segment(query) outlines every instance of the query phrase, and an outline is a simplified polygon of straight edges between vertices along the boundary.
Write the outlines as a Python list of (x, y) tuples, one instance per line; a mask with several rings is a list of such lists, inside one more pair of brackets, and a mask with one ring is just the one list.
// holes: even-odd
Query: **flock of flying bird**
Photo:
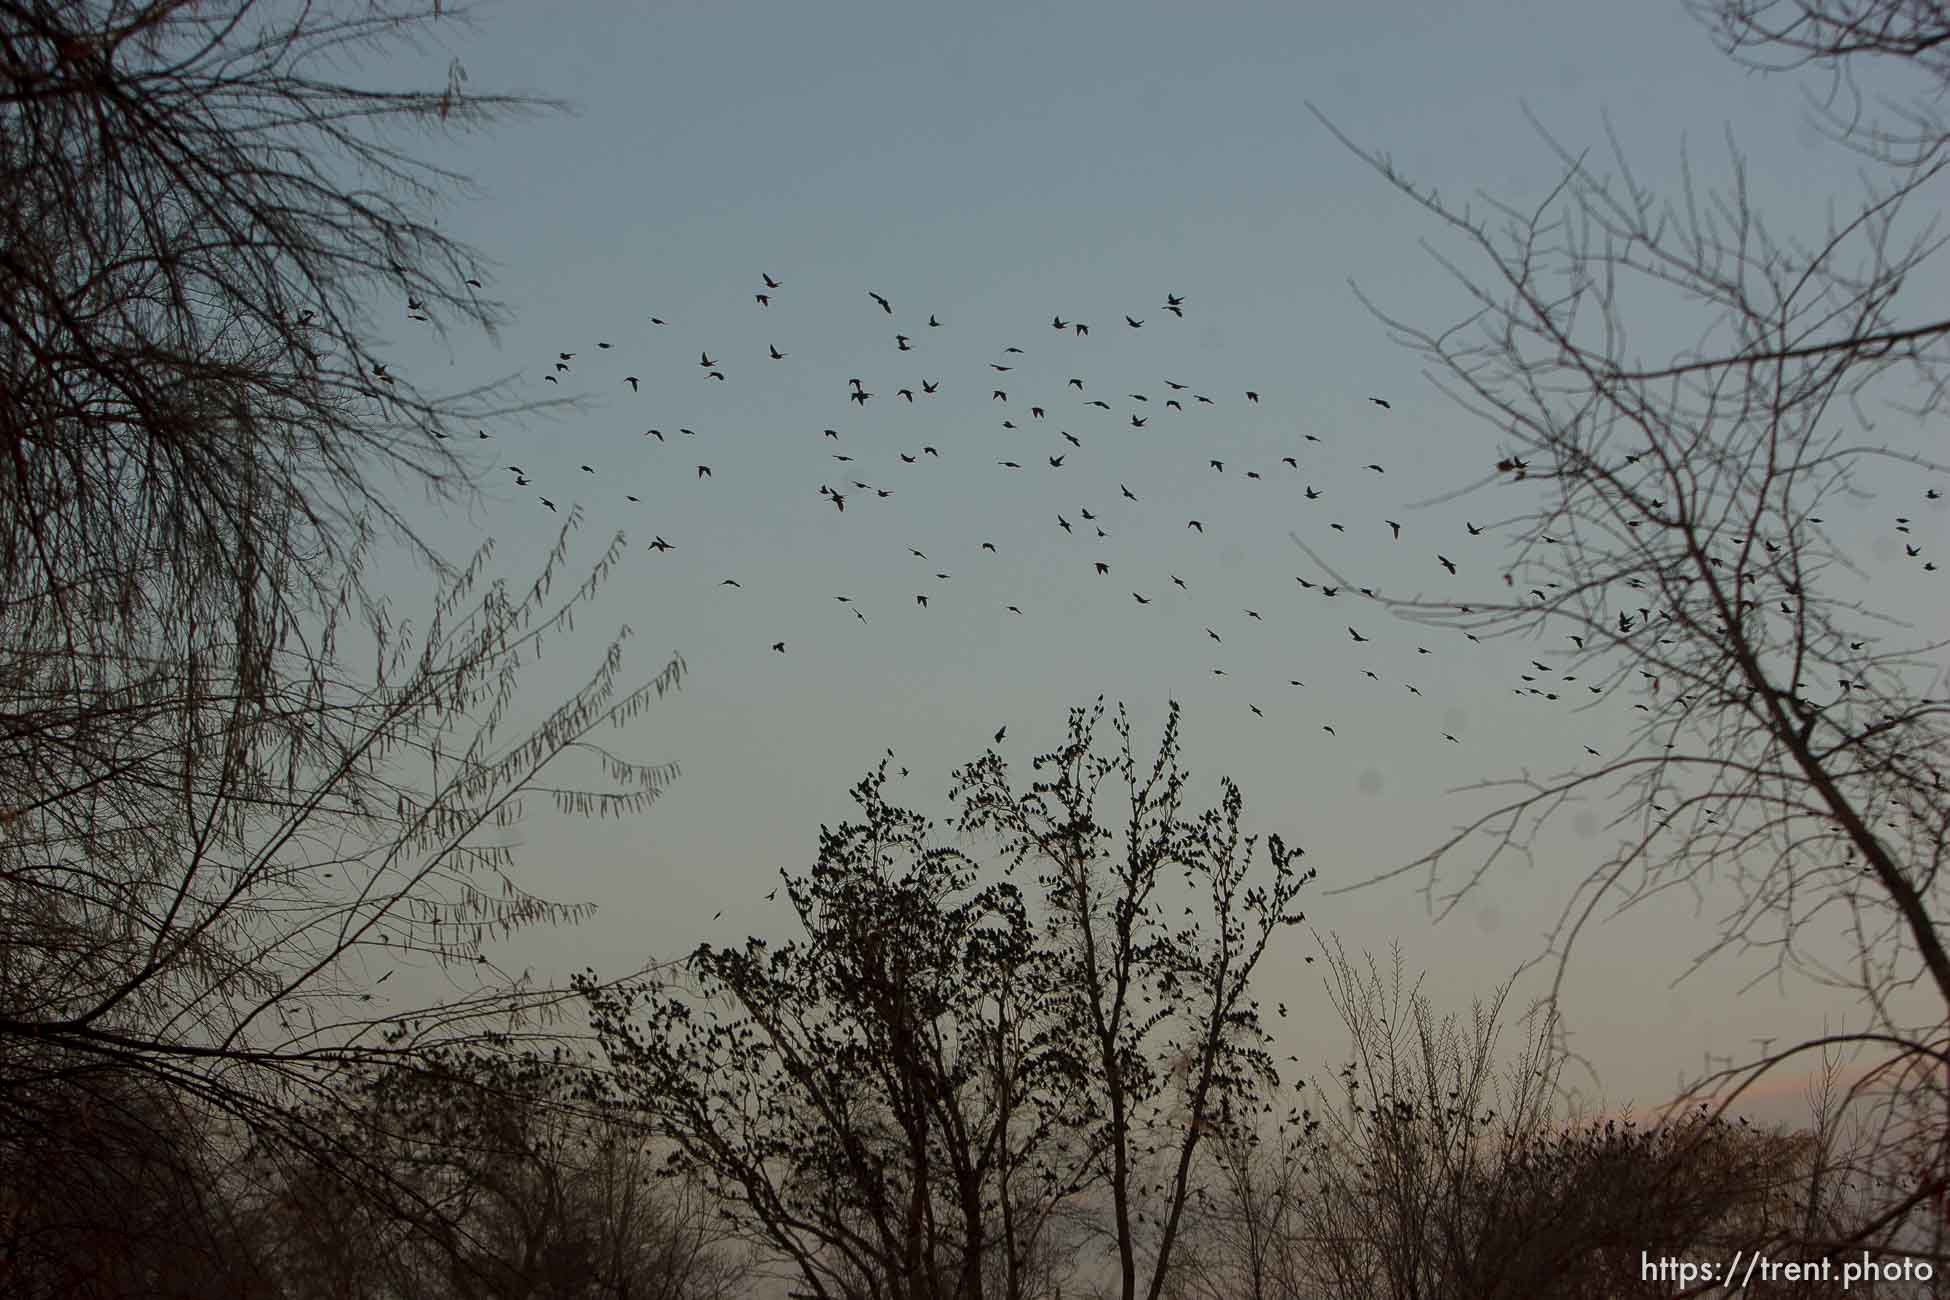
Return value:
[[(1268, 505), (1290, 520), (1296, 511), (1314, 510), (1327, 530), (1361, 544), (1401, 546), (1409, 563), (1423, 565), (1432, 583), (1456, 578), (1474, 558), (1471, 545), (1501, 545), (1493, 525), (1468, 521), (1448, 540), (1432, 540), (1382, 511), (1352, 525), (1338, 517), (1340, 508), (1386, 482), (1387, 468), (1371, 449), (1383, 440), (1363, 433), (1357, 470), (1369, 491), (1314, 477), (1327, 467), (1321, 436), (1299, 432), (1251, 468), (1213, 450), (1194, 417), (1262, 405), (1261, 389), (1217, 394), (1161, 375), (1143, 391), (1102, 393), (1089, 377), (1068, 373), (1080, 360), (1063, 349), (1091, 336), (1091, 322), (1057, 313), (1041, 325), (1046, 344), (1033, 350), (1010, 343), (970, 373), (943, 358), (954, 330), (934, 312), (911, 325), (889, 297), (869, 289), (859, 302), (863, 323), (885, 328), (887, 362), (900, 372), (869, 379), (854, 375), (832, 381), (833, 413), (806, 434), (821, 437), (832, 466), (824, 481), (805, 485), (837, 518), (857, 527), (870, 527), (870, 507), (909, 489), (896, 475), (954, 462), (956, 492), (972, 491), (971, 459), (991, 473), (1073, 475), (1080, 490), (1101, 493), (1099, 502), (1062, 509), (1032, 530), (967, 541), (976, 555), (1062, 543), (1095, 545), (1083, 572), (1112, 582), (1127, 575), (1127, 563), (1108, 542), (1143, 511), (1144, 496), (1119, 475), (1099, 475), (1103, 449), (1120, 439), (1169, 437), (1182, 454), (1176, 474), (1209, 475), (1262, 483), (1281, 478), (1289, 498)], [(536, 449), (528, 465), (505, 464), (516, 488), (535, 488), (540, 507), (556, 513), (584, 487), (615, 494), (650, 516), (649, 552), (682, 554), (689, 543), (654, 530), (656, 503), (614, 486), (614, 471)], [(944, 392), (977, 401), (1005, 438), (986, 451), (933, 434), (905, 431), (907, 446), (870, 449), (844, 426), (894, 404), (908, 424), (938, 431), (971, 416), (964, 408), (954, 420), (927, 417)], [(1383, 624), (1404, 626), (1379, 606), (1363, 613), (1360, 601), (1381, 599), (1376, 589), (1339, 577), (1321, 561), (1312, 577), (1295, 573), (1290, 591), (1316, 603), (1306, 622), (1342, 629), (1353, 645), (1369, 647)], [(772, 342), (733, 351), (694, 339), (679, 344), (669, 320), (650, 316), (650, 342), (667, 370), (671, 356), (695, 350), (696, 361), (687, 365), (704, 385), (736, 386), (755, 369), (788, 361), (795, 353)], [(610, 340), (596, 340), (555, 353), (543, 378), (554, 386), (590, 375), (627, 399), (655, 398), (657, 386), (645, 391), (644, 364), (625, 364)], [(1157, 306), (1141, 315), (1118, 313), (1098, 334), (1175, 327), (1187, 315), (1187, 297), (1167, 292)], [(906, 547), (917, 573), (933, 577), (897, 600), (924, 611), (943, 598), (950, 574), (918, 546)], [(1120, 584), (1137, 607), (1149, 606), (1166, 594), (1189, 601), (1193, 584), (1169, 569)], [(1265, 619), (1275, 597), (1203, 623), (1203, 636), (1215, 645)], [(659, 454), (710, 444), (692, 427), (652, 423), (640, 431)], [(1533, 658), (1523, 670), (1517, 692), (1556, 700), (1555, 682), (1574, 679)], [(752, 288), (750, 310), (766, 324), (787, 284), (763, 272)], [(1169, 526), (1196, 542), (1235, 521), (1231, 515), (1172, 520)], [(716, 471), (699, 455), (684, 458), (683, 481), (710, 481)], [(1511, 456), (1496, 464), (1497, 478), (1515, 482), (1527, 476), (1528, 462)], [(832, 598), (852, 619), (867, 623), (869, 603), (837, 592)], [(1428, 644), (1415, 644), (1413, 659), (1425, 680), (1435, 675)], [(1004, 601), (994, 613), (1001, 618), (1024, 616), (1022, 604)], [(1411, 696), (1423, 696), (1411, 669), (1397, 679)], [(1367, 397), (1378, 420), (1393, 409), (1388, 398)], [(1905, 542), (1906, 555), (1933, 572), (1919, 545)], [(1509, 579), (1502, 557), (1478, 570)], [(1269, 707), (1249, 700), (1250, 714), (1265, 719)], [(788, 639), (770, 641), (771, 652), (786, 655)], [(1385, 680), (1371, 665), (1361, 675), (1378, 685)], [(718, 586), (743, 589), (737, 577), (722, 577)], [(1449, 744), (1463, 743), (1453, 731), (1438, 732)], [(1332, 721), (1318, 723), (1327, 735), (1338, 735)], [(1305, 680), (1290, 676), (1287, 687), (1305, 687)], [(1227, 677), (1224, 666), (1213, 666), (1214, 677)]]

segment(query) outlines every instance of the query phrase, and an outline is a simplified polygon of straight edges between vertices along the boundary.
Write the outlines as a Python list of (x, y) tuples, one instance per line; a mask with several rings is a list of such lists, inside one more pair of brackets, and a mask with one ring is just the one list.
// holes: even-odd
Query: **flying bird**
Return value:
[(872, 291), (868, 291), (870, 297), (889, 315), (893, 314), (890, 302), (884, 296)]

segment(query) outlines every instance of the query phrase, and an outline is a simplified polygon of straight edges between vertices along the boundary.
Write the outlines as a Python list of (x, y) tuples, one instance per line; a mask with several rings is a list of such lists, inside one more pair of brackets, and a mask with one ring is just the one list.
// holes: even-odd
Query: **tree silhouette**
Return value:
[[(645, 808), (675, 773), (604, 750), (600, 735), (681, 682), (681, 660), (639, 686), (625, 682), (624, 632), (569, 700), (524, 732), (513, 725), (522, 677), (593, 596), (619, 552), (614, 542), (573, 592), (557, 595), (574, 518), (521, 591), (483, 577), (491, 549), (448, 565), (419, 538), (396, 493), (401, 483), (453, 501), (472, 486), (444, 431), (508, 408), (496, 390), (430, 396), (386, 363), (375, 317), (390, 299), (415, 326), (494, 328), (501, 310), (479, 292), (479, 258), (436, 228), (435, 204), (460, 179), (402, 147), (402, 129), (457, 129), (544, 104), (469, 92), (458, 64), (434, 92), (376, 90), (343, 78), (347, 56), (400, 44), (453, 11), (363, 0), (292, 7), (241, 0), (0, 0), (0, 1027), (0, 1198), (29, 1225), (64, 1194), (38, 1168), (107, 1158), (112, 1134), (135, 1140), (142, 1123), (76, 1128), (60, 1116), (87, 1095), (126, 1096), (188, 1128), (185, 1149), (258, 1140), (328, 1164), (349, 1154), (291, 1107), (351, 1066), (378, 1058), (408, 1067), (432, 1044), (495, 1032), (547, 1035), (548, 991), (505, 986), (488, 946), (517, 927), (574, 921), (589, 909), (547, 899), (519, 884), (512, 835), (524, 791), (548, 795), (564, 813), (607, 815)], [(427, 562), (435, 594), (416, 623), (397, 619), (365, 584), (378, 544)], [(415, 962), (461, 981), (452, 1000), (413, 1011), (407, 1034), (383, 1040), (379, 1027), (398, 1008), (368, 980)], [(596, 757), (600, 772), (546, 785), (542, 774), (572, 749)], [(109, 1233), (136, 1221), (112, 1215), (84, 1227)]]
[[(1720, 1261), (1757, 1250), (1784, 1261), (1786, 1243), (1805, 1241), (1812, 1220), (1832, 1226), (1841, 1220), (1804, 1211), (1811, 1189), (1840, 1190), (1814, 1161), (1815, 1135), (1766, 1132), (1692, 1108), (1643, 1125), (1628, 1118), (1565, 1115), (1558, 1088), (1562, 1060), (1547, 1010), (1532, 1020), (1515, 1051), (1499, 1050), (1509, 984), (1462, 1016), (1438, 1014), (1419, 982), (1406, 982), (1399, 952), (1391, 966), (1353, 960), (1336, 943), (1328, 955), (1328, 995), (1349, 1033), (1349, 1056), (1327, 1094), (1311, 1096), (1293, 1121), (1229, 1141), (1190, 1235), (1187, 1264), (1173, 1279), (1172, 1294), (1183, 1297), (1474, 1298), (1668, 1296), (1679, 1290), (1673, 1279), (1644, 1275), (1644, 1257)], [(1753, 1283), (1754, 1295), (1844, 1295), (1839, 1272), (1825, 1285)]]
[[(1902, 540), (1944, 458), (1923, 427), (1882, 440), (1863, 408), (1885, 402), (1919, 419), (1939, 409), (1945, 324), (1905, 320), (1903, 295), (1938, 247), (1928, 233), (1905, 237), (1914, 200), (1940, 176), (1945, 136), (1936, 107), (1918, 100), (1903, 139), (1865, 118), (1830, 117), (1846, 139), (1887, 164), (1851, 211), (1809, 242), (1773, 233), (1783, 222), (1757, 210), (1737, 154), (1730, 185), (1710, 194), (1686, 168), (1683, 197), (1665, 200), (1634, 176), (1615, 137), (1610, 174), (1538, 128), (1563, 165), (1561, 182), (1539, 203), (1466, 210), (1413, 183), (1378, 153), (1348, 145), (1477, 259), (1435, 254), (1472, 295), (1474, 313), (1452, 329), (1422, 329), (1375, 308), (1400, 341), (1424, 355), (1443, 390), (1500, 432), (1479, 479), (1444, 495), (1489, 494), (1510, 511), (1515, 550), (1500, 590), (1468, 593), (1467, 603), (1395, 602), (1408, 617), (1565, 648), (1528, 698), (1629, 710), (1631, 739), (1583, 767), (1492, 783), (1487, 809), (1413, 865), (1446, 909), (1504, 858), (1527, 858), (1553, 815), (1588, 800), (1615, 800), (1618, 847), (1593, 866), (1552, 937), (1559, 961), (1601, 910), (1648, 900), (1673, 887), (1714, 891), (1726, 904), (1716, 955), (1737, 953), (1859, 995), (1866, 1021), (1851, 1033), (1819, 1035), (1708, 1078), (1743, 1088), (1771, 1068), (1840, 1043), (1894, 1064), (1877, 1070), (1887, 1098), (1939, 1086), (1949, 1047), (1950, 956), (1942, 937), (1942, 862), (1950, 811), (1942, 775), (1950, 740), (1934, 632), (1906, 630), (1906, 600), (1933, 615), (1937, 564), (1914, 542), (1876, 562), (1834, 512), (1875, 495), (1892, 540)], [(1896, 55), (1941, 81), (1945, 17), (1934, 5), (1723, 1), (1704, 5), (1736, 54), (1825, 62), (1841, 76), (1859, 58)], [(1862, 1227), (1874, 1238), (1947, 1185), (1943, 1165)], [(1692, 338), (1664, 359), (1640, 360), (1634, 322), (1663, 310), (1662, 336)]]
[[(486, 1039), (463, 1048), (439, 1050), (407, 1069), (390, 1063), (357, 1072), (308, 1111), (358, 1157), (332, 1169), (267, 1148), (255, 1152), (239, 1200), (240, 1242), (282, 1294), (297, 1296), (372, 1292), (430, 1297), (561, 1297), (579, 1300), (728, 1300), (750, 1281), (747, 1254), (723, 1238), (697, 1185), (658, 1178), (656, 1153), (643, 1130), (625, 1114), (586, 1104), (575, 1059), (558, 1050), (538, 1053)], [(345, 1178), (360, 1169), (364, 1180), (393, 1182), (413, 1193), (387, 1204)]]
[[(813, 1296), (927, 1298), (1036, 1295), (1059, 1240), (1081, 1265), (1093, 1240), (1108, 1250), (1124, 1298), (1159, 1295), (1190, 1198), (1201, 1143), (1256, 1124), (1278, 1083), (1249, 987), (1253, 969), (1277, 928), (1300, 919), (1291, 907), (1308, 875), (1276, 835), (1263, 846), (1241, 832), (1242, 796), (1228, 782), (1218, 808), (1187, 812), (1175, 707), (1147, 772), (1120, 710), (1115, 751), (1097, 752), (1102, 706), (1072, 713), (1066, 744), (1034, 761), (1041, 778), (1019, 791), (994, 751), (959, 771), (953, 794), (962, 833), (997, 845), (1003, 868), (986, 871), (966, 850), (934, 844), (932, 822), (886, 801), (886, 763), (854, 788), (861, 820), (822, 830), (817, 865), (785, 882), (803, 937), (696, 951), (687, 984), (589, 990), (593, 1018), (622, 1098), (677, 1147), (672, 1168), (700, 1173), (728, 1204), (732, 1224), (784, 1258)], [(1115, 829), (1096, 810), (1106, 782), (1126, 810)]]

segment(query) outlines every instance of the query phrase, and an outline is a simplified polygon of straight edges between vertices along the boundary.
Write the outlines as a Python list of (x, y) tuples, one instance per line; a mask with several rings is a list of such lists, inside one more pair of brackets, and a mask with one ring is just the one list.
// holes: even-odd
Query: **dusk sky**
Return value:
[[(1018, 769), (1062, 740), (1067, 708), (1105, 697), (1128, 704), (1148, 745), (1175, 698), (1201, 800), (1228, 774), (1244, 789), (1248, 825), (1304, 845), (1321, 875), (1305, 903), (1311, 927), (1381, 957), (1396, 942), (1442, 1008), (1459, 1010), (1543, 950), (1545, 932), (1610, 844), (1612, 807), (1566, 812), (1532, 867), (1502, 866), (1439, 926), (1424, 899), (1425, 872), (1335, 894), (1424, 853), (1482, 802), (1461, 788), (1488, 778), (1561, 772), (1624, 743), (1629, 695), (1581, 711), (1513, 693), (1530, 661), (1564, 658), (1564, 641), (1486, 642), (1408, 622), (1353, 592), (1323, 599), (1321, 564), (1390, 596), (1497, 597), (1506, 560), (1494, 526), (1540, 499), (1506, 482), (1418, 506), (1489, 475), (1505, 444), (1445, 395), (1354, 294), (1431, 331), (1460, 321), (1470, 301), (1424, 246), (1479, 274), (1486, 264), (1323, 129), (1308, 105), (1445, 199), (1534, 207), (1563, 173), (1525, 112), (1608, 174), (1607, 119), (1641, 183), (1678, 199), (1683, 155), (1703, 188), (1729, 182), (1729, 135), (1747, 159), (1747, 189), (1779, 236), (1812, 236), (1860, 197), (1862, 162), (1806, 124), (1821, 76), (1748, 73), (1679, 4), (1063, 5), (762, 4), (487, 5), (420, 61), (380, 65), (377, 80), (439, 83), (456, 57), (474, 89), (567, 98), (575, 111), (499, 126), (437, 155), (480, 187), (442, 213), (442, 226), (495, 260), (480, 277), (517, 318), (496, 344), (458, 330), (444, 343), (382, 304), (394, 368), (435, 391), (513, 375), (518, 394), (585, 398), (581, 412), (508, 421), (475, 446), (487, 494), (471, 515), (428, 519), (427, 536), (454, 556), (494, 537), (497, 571), (525, 580), (573, 507), (582, 566), (620, 529), (629, 552), (578, 639), (524, 688), (535, 714), (576, 686), (617, 626), (628, 623), (639, 678), (681, 653), (686, 684), (615, 743), (632, 756), (681, 764), (682, 777), (648, 816), (602, 824), (556, 820), (530, 800), (523, 880), (545, 895), (600, 903), (596, 920), (512, 945), (514, 965), (615, 972), (710, 941), (790, 937), (789, 908), (761, 901), (781, 869), (809, 866), (819, 825), (851, 816), (847, 791), (890, 747), (912, 774), (894, 788), (912, 806), (947, 819), (950, 770), (992, 744)], [(1705, 1059), (1842, 1023), (1853, 1007), (1793, 981), (1742, 989), (1764, 966), (1728, 958), (1676, 985), (1729, 901), (1678, 893), (1587, 932), (1570, 969), (1564, 1010), (1611, 1103), (1656, 1104)], [(1837, 504), (1883, 609), (1944, 636), (1942, 578), (1906, 566), (1882, 523), (1908, 501), (1920, 547), (1941, 549), (1944, 513), (1895, 475), (1884, 499)], [(1294, 930), (1262, 967), (1262, 996), (1293, 1005), (1282, 1030), (1315, 1070), (1331, 1071), (1344, 1039), (1321, 994), (1314, 937)], [(1706, 317), (1635, 315), (1632, 350), (1662, 362), (1694, 342)], [(1894, 408), (1864, 412), (1895, 440), (1915, 423)]]

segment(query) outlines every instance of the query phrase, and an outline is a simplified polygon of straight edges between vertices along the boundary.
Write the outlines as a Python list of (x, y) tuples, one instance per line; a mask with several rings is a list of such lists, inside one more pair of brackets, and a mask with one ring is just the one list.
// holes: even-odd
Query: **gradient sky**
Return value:
[[(527, 881), (548, 895), (599, 902), (593, 923), (516, 944), (517, 961), (616, 971), (708, 941), (788, 935), (789, 910), (760, 902), (781, 868), (809, 865), (819, 824), (848, 817), (847, 789), (891, 746), (912, 804), (945, 816), (949, 772), (1006, 724), (1012, 764), (1059, 743), (1069, 705), (1123, 699), (1152, 740), (1169, 698), (1183, 702), (1191, 768), (1208, 797), (1223, 773), (1241, 783), (1250, 824), (1304, 844), (1329, 887), (1411, 860), (1477, 805), (1459, 786), (1524, 770), (1558, 771), (1625, 735), (1624, 704), (1578, 717), (1512, 695), (1520, 664), (1560, 648), (1517, 641), (1480, 647), (1300, 589), (1294, 575), (1319, 577), (1287, 532), (1392, 594), (1489, 592), (1500, 569), (1495, 538), (1464, 534), (1521, 508), (1486, 491), (1437, 508), (1408, 507), (1487, 472), (1498, 437), (1442, 395), (1349, 288), (1414, 324), (1450, 325), (1467, 301), (1417, 241), (1462, 258), (1462, 247), (1321, 128), (1308, 103), (1427, 187), (1534, 205), (1561, 174), (1525, 107), (1569, 148), (1604, 155), (1608, 116), (1641, 182), (1675, 193), (1683, 143), (1702, 182), (1725, 182), (1730, 132), (1748, 159), (1750, 192), (1783, 233), (1818, 233), (1825, 204), (1859, 194), (1858, 162), (1807, 127), (1804, 96), (1820, 79), (1746, 73), (1677, 5), (768, 4), (493, 5), (379, 76), (437, 84), (458, 57), (474, 90), (520, 90), (572, 100), (574, 113), (515, 122), (436, 154), (481, 187), (441, 220), (497, 263), (482, 276), (518, 318), (499, 340), (430, 341), (398, 308), (394, 367), (435, 388), (514, 374), (520, 393), (584, 395), (582, 413), (506, 422), (481, 449), (488, 496), (472, 514), (428, 521), (429, 536), (455, 554), (492, 535), (503, 572), (523, 576), (561, 522), (535, 495), (582, 509), (581, 556), (624, 528), (632, 550), (573, 656), (528, 683), (537, 710), (571, 688), (615, 625), (629, 623), (642, 675), (679, 651), (692, 674), (620, 747), (684, 772), (648, 817), (591, 826), (538, 817), (525, 831)], [(1759, 968), (1728, 961), (1673, 988), (1727, 899), (1679, 897), (1608, 923), (1581, 947), (1566, 992), (1575, 1037), (1614, 1102), (1657, 1102), (1708, 1053), (1750, 1050), (1754, 1036), (1816, 1032), (1847, 1009), (1798, 984), (1737, 991)], [(1438, 927), (1412, 879), (1308, 901), (1309, 920), (1358, 951), (1399, 943), (1445, 1007), (1460, 1008), (1542, 949), (1542, 933), (1608, 844), (1603, 806), (1562, 824), (1532, 868), (1504, 870)], [(1306, 934), (1294, 933), (1263, 967), (1263, 996), (1290, 1001), (1295, 1048), (1338, 1049)], [(1698, 331), (1693, 318), (1641, 318), (1637, 347), (1662, 361)], [(1938, 589), (1898, 574), (1881, 605), (1941, 623)], [(1166, 413), (1167, 378), (1215, 399)], [(561, 389), (543, 383), (558, 351), (578, 353)], [(942, 391), (909, 407), (894, 391), (926, 378)], [(1942, 519), (1917, 503), (1919, 541), (1940, 541)], [(879, 395), (864, 411), (846, 401), (854, 375)], [(1052, 314), (1091, 323), (1088, 339), (1050, 329)], [(720, 361), (725, 383), (703, 377), (700, 349)], [(1160, 310), (1167, 292), (1186, 297), (1183, 321)], [(817, 492), (821, 483), (846, 491), (843, 515)], [(760, 309), (761, 273), (783, 282)]]

